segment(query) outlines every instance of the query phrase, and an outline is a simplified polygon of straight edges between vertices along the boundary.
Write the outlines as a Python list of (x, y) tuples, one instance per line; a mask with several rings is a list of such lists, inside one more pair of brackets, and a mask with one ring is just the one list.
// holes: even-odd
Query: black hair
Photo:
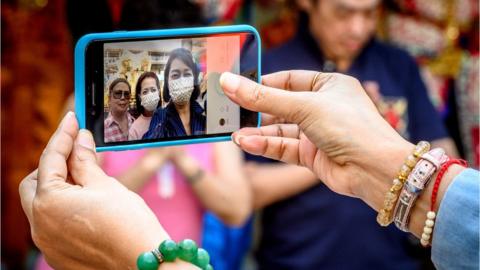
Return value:
[(123, 83), (127, 84), (128, 87), (130, 92), (131, 92), (131, 87), (128, 81), (124, 78), (120, 78), (122, 77), (118, 78), (112, 81), (109, 86), (109, 95), (110, 95), (114, 87), (119, 83)]
[[(149, 78), (154, 78), (156, 83), (157, 88), (160, 95), (160, 84), (159, 80), (157, 76), (154, 72), (148, 71), (146, 72), (145, 72), (138, 78), (135, 89), (136, 91), (136, 109), (139, 114), (143, 114), (144, 113), (144, 109), (142, 105), (141, 104), (141, 85), (144, 79)], [(161, 106), (161, 102), (160, 101), (157, 107)]]
[(179, 59), (191, 69), (194, 77), (194, 88), (190, 100), (191, 103), (196, 100), (200, 93), (200, 87), (198, 82), (198, 78), (199, 72), (196, 64), (194, 63), (192, 54), (189, 50), (182, 48), (178, 48), (170, 52), (169, 58), (165, 67), (164, 75), (163, 98), (165, 102), (169, 102), (171, 97), (169, 91), (169, 76), (171, 65), (174, 59)]

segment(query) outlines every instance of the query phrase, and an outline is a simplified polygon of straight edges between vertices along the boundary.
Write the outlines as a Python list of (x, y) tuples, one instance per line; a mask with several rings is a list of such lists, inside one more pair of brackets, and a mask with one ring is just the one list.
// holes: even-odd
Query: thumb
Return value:
[(79, 131), (79, 132), (75, 140), (73, 147), (72, 153), (68, 161), (69, 171), (73, 179), (74, 183), (80, 185), (85, 186), (91, 183), (101, 181), (102, 178), (107, 177), (103, 171), (99, 166), (97, 162), (97, 158), (95, 150), (95, 143), (92, 134), (87, 130), (83, 129)]
[(244, 108), (254, 111), (270, 114), (280, 118), (283, 118), (289, 122), (298, 123), (306, 116), (301, 113), (305, 110), (301, 109), (311, 94), (311, 92), (293, 92), (262, 85), (241, 76), (233, 74), (229, 72), (224, 72), (220, 78), (220, 83), (226, 95), (234, 102)]

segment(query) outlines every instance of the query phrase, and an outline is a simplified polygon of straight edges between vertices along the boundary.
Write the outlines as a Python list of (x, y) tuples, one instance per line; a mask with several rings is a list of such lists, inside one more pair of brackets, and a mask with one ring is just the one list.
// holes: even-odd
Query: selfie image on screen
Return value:
[(219, 84), (219, 78), (222, 72), (229, 71), (237, 74), (241, 74), (240, 55), (242, 41), (240, 35), (221, 35), (217, 36), (135, 41), (109, 42), (103, 44), (104, 80), (104, 143), (146, 140), (156, 140), (166, 138), (178, 138), (189, 136), (229, 133), (241, 128), (240, 108), (225, 96)]

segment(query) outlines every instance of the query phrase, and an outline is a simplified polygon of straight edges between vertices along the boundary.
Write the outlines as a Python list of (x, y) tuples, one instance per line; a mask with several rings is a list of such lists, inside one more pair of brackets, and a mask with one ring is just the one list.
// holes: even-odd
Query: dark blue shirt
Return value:
[[(172, 102), (164, 108), (158, 108), (152, 117), (148, 131), (144, 134), (143, 139), (168, 138), (182, 136), (187, 136), (185, 129), (173, 102)], [(206, 118), (203, 114), (203, 109), (196, 101), (190, 102), (190, 123), (191, 135), (201, 135), (205, 134), (206, 122)]]
[[(262, 233), (259, 247), (256, 253), (260, 269), (303, 269), (307, 270), (326, 269), (419, 269), (419, 262), (410, 256), (413, 251), (407, 234), (400, 231), (392, 225), (386, 228), (380, 227), (376, 222), (376, 212), (360, 200), (339, 195), (329, 190), (325, 185), (319, 184), (300, 194), (274, 204), (264, 209), (262, 217)], [(381, 93), (389, 103), (389, 114), (404, 135), (414, 142), (421, 140), (432, 140), (445, 137), (446, 133), (440, 119), (428, 98), (425, 86), (421, 79), (415, 62), (406, 52), (372, 39), (357, 58), (348, 72), (362, 82), (373, 81), (378, 85)], [(280, 47), (268, 51), (263, 58), (263, 74), (283, 70), (297, 69), (318, 70), (333, 69), (326, 66), (321, 53), (312, 37), (305, 30), (301, 30), (294, 39)], [(270, 162), (265, 159), (251, 156), (247, 158), (263, 162)]]

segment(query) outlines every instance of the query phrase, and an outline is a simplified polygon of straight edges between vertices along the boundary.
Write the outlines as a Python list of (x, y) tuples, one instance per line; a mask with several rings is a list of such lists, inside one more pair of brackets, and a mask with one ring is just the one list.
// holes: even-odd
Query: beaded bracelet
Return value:
[(404, 163), (398, 173), (396, 177), (393, 181), (393, 185), (386, 194), (384, 201), (383, 207), (378, 213), (377, 218), (377, 222), (382, 226), (388, 226), (393, 220), (392, 213), (398, 199), (399, 195), (408, 176), (418, 161), (419, 157), (430, 150), (430, 144), (425, 141), (420, 141), (416, 146), (412, 154), (407, 157)]
[(173, 262), (178, 258), (182, 260), (193, 264), (204, 270), (213, 270), (213, 268), (210, 264), (210, 257), (207, 251), (201, 248), (198, 248), (197, 244), (192, 239), (186, 239), (181, 241), (177, 244), (172, 240), (165, 240), (156, 248), (149, 252), (145, 252), (139, 255), (137, 259), (137, 266), (139, 270), (157, 270), (161, 263), (166, 262)]
[(435, 180), (432, 192), (431, 199), (430, 211), (427, 212), (426, 217), (427, 217), (425, 223), (420, 241), (422, 246), (426, 247), (430, 244), (431, 236), (433, 232), (433, 228), (435, 224), (436, 213), (434, 209), (437, 197), (439, 187), (444, 175), (450, 166), (454, 164), (458, 164), (465, 167), (468, 167), (468, 163), (464, 160), (458, 159), (452, 159), (444, 163), (441, 168)]
[(432, 175), (449, 159), (444, 150), (440, 148), (435, 148), (427, 153), (423, 154), (414, 168), (408, 177), (399, 196), (397, 204), (394, 211), (394, 220), (396, 227), (403, 231), (408, 232), (408, 228), (411, 211), (418, 197), (429, 182)]

